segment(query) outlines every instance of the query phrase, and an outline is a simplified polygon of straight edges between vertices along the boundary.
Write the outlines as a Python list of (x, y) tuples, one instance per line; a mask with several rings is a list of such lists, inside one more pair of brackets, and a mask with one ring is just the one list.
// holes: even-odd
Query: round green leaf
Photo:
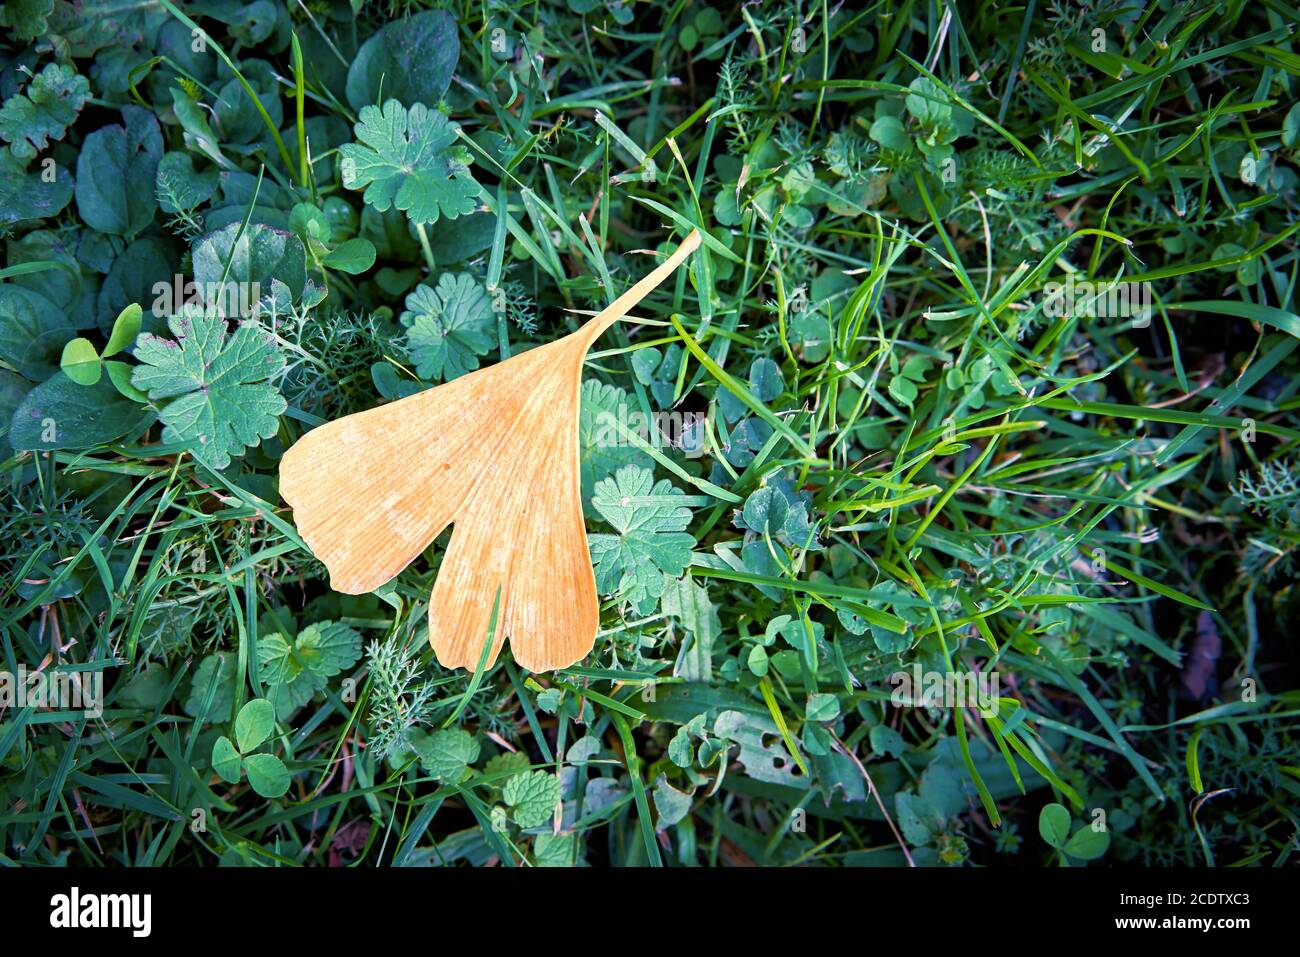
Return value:
[(539, 770), (514, 775), (506, 783), (503, 789), (503, 798), (511, 808), (511, 815), (521, 827), (528, 828), (540, 825), (550, 818), (561, 796), (561, 786), (558, 778), (547, 772)]
[(1064, 848), (1065, 853), (1072, 857), (1082, 860), (1093, 860), (1101, 857), (1109, 847), (1109, 832), (1105, 830), (1095, 830), (1090, 826), (1084, 826), (1072, 835)]
[(271, 702), (263, 698), (257, 698), (250, 701), (243, 706), (236, 719), (235, 726), (236, 739), (240, 752), (246, 754), (266, 741), (273, 732), (275, 723), (275, 710)]
[(13, 415), (9, 438), (10, 444), (17, 450), (48, 451), (56, 449), (84, 449), (111, 442), (148, 424), (156, 414), (124, 398), (104, 379), (90, 386), (77, 385), (64, 372), (58, 372), (26, 395)]
[(763, 486), (751, 493), (745, 501), (742, 511), (742, 516), (746, 527), (756, 532), (774, 534), (781, 529), (787, 518), (788, 506), (787, 500), (780, 490), (773, 486)]
[(662, 830), (683, 820), (689, 812), (692, 804), (692, 795), (672, 787), (667, 781), (666, 775), (661, 773), (657, 779), (654, 791), (654, 804), (658, 814), (657, 829)]
[(840, 713), (839, 702), (833, 694), (823, 693), (817, 693), (809, 696), (805, 713), (808, 721), (819, 722), (826, 722), (834, 720)]
[(869, 131), (870, 138), (882, 146), (895, 152), (905, 154), (910, 153), (912, 148), (912, 141), (899, 118), (888, 116), (883, 116), (874, 121)]
[(264, 752), (245, 757), (244, 761), (250, 784), (256, 793), (265, 798), (277, 798), (282, 796), (288, 791), (291, 779), (288, 769), (278, 757)]
[(1063, 848), (1069, 836), (1070, 814), (1065, 807), (1057, 803), (1049, 803), (1041, 810), (1039, 820), (1039, 828), (1040, 834), (1047, 843), (1055, 848)]
[(376, 249), (369, 240), (362, 238), (355, 238), (346, 241), (337, 246), (324, 257), (323, 262), (327, 267), (353, 275), (363, 273), (372, 267), (376, 258)]
[(1288, 112), (1283, 120), (1281, 134), (1283, 145), (1289, 148), (1294, 147), (1300, 140), (1300, 103), (1296, 103)]
[(440, 780), (456, 784), (465, 776), (468, 766), (478, 759), (480, 752), (480, 745), (473, 735), (461, 729), (438, 730), (415, 745), (424, 767)]
[(223, 735), (218, 738), (213, 747), (212, 754), (212, 769), (224, 780), (232, 784), (239, 783), (241, 776), (240, 768), (241, 764), (241, 758), (234, 745), (229, 738)]
[(93, 345), (87, 339), (79, 337), (68, 342), (63, 349), (60, 365), (66, 375), (79, 385), (90, 386), (99, 381), (102, 373), (99, 357)]

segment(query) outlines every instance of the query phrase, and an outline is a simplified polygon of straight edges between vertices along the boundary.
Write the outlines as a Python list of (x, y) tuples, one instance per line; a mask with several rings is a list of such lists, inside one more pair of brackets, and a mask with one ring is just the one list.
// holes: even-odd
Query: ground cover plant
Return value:
[[(986, 866), (1279, 865), (1294, 861), (1300, 802), (1295, 562), (1300, 536), (1300, 320), (1295, 311), (1300, 115), (1295, 7), (1281, 2), (786, 3), (348, 0), (7, 0), (0, 9), (0, 457), (0, 589), (0, 863), (51, 865), (982, 865)], [(532, 675), (508, 655), (478, 673), (440, 669), (429, 648), (426, 606), (447, 534), (390, 582), (358, 597), (333, 592), (276, 490), (283, 452), (319, 423), (410, 395), (564, 336), (643, 275), (694, 227), (704, 240), (689, 265), (600, 340), (586, 359), (579, 430), (583, 501), (602, 617), (594, 652), (576, 667)]]

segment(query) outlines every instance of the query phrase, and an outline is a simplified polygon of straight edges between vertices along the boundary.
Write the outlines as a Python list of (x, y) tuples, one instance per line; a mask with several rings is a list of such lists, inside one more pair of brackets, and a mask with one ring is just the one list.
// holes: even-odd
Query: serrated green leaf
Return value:
[(476, 738), (468, 732), (461, 729), (445, 729), (433, 732), (416, 747), (423, 766), (437, 779), (450, 783), (457, 783), (465, 777), (468, 769), (479, 757), (481, 748)]
[(394, 207), (407, 213), (413, 223), (430, 224), (442, 217), (452, 218), (472, 212), (477, 206), (478, 185), (468, 170), (465, 148), (455, 148), (456, 128), (443, 114), (416, 102), (409, 111), (396, 100), (388, 100), (381, 110), (373, 106), (362, 107), (355, 131), (358, 142), (340, 146), (342, 182), (347, 189), (364, 190), (364, 200), (380, 212)]
[(574, 865), (578, 843), (576, 834), (556, 834), (543, 832), (536, 837), (534, 843), (534, 864), (539, 867), (570, 867)]
[[(225, 722), (231, 718), (234, 704), (233, 680), (236, 666), (236, 656), (227, 652), (217, 652), (202, 659), (194, 670), (190, 683), (190, 692), (184, 704), (185, 713), (204, 722)], [(199, 714), (211, 687), (212, 698), (205, 713)]]
[(71, 67), (56, 63), (48, 63), (31, 81), (23, 92), (9, 97), (0, 108), (0, 138), (8, 142), (16, 158), (29, 159), (45, 149), (51, 140), (61, 140), (90, 97), (90, 83)]
[(258, 649), (261, 679), (267, 690), (267, 697), (275, 706), (277, 715), (283, 720), (325, 686), (329, 678), (354, 665), (361, 654), (361, 635), (356, 630), (341, 623), (328, 621), (310, 624), (291, 641), (278, 632), (265, 635), (259, 641)]
[(7, 0), (0, 8), (0, 25), (10, 27), (15, 38), (23, 42), (35, 39), (46, 33), (49, 28), (48, 19), (53, 10), (54, 0)]
[(655, 484), (651, 471), (637, 466), (624, 466), (611, 478), (597, 482), (592, 506), (619, 533), (589, 535), (598, 589), (602, 594), (615, 594), (634, 604), (640, 613), (647, 613), (664, 593), (665, 577), (678, 578), (689, 564), (695, 539), (684, 531), (692, 518), (689, 508), (673, 504), (672, 498), (683, 496), (667, 479)]
[(406, 298), (406, 309), (399, 318), (407, 330), (407, 350), (421, 378), (434, 381), (454, 379), (478, 368), (478, 357), (486, 354), (494, 343), (495, 315), (485, 288), (468, 273), (442, 274), (435, 290), (422, 284)]
[(561, 796), (561, 786), (557, 776), (545, 771), (537, 770), (518, 774), (508, 780), (503, 789), (503, 798), (511, 809), (511, 816), (520, 827), (529, 828), (538, 826), (550, 819)]
[(268, 380), (284, 366), (284, 359), (273, 339), (254, 322), (241, 323), (228, 337), (225, 319), (187, 311), (168, 320), (176, 341), (146, 334), (140, 336), (133, 353), (142, 364), (133, 372), (132, 385), (147, 392), (154, 402), (162, 402), (161, 417), (164, 424), (164, 440), (187, 442), (197, 460), (219, 471), (229, 465), (232, 456), (276, 433), (286, 402)]

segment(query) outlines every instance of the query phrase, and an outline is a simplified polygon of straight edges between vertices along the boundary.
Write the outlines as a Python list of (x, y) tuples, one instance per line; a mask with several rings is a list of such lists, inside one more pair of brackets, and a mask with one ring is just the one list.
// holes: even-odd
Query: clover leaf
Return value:
[(274, 729), (275, 718), (274, 709), (267, 699), (253, 699), (243, 706), (236, 718), (235, 725), (236, 742), (240, 752), (248, 752), (264, 743), (270, 736)]
[(361, 655), (361, 636), (356, 630), (338, 622), (325, 621), (308, 625), (293, 640), (278, 632), (263, 636), (258, 643), (261, 679), (267, 690), (267, 696), (282, 720), (310, 700), (315, 693), (325, 687), (328, 679), (353, 666)]
[(413, 223), (435, 223), (440, 217), (453, 218), (474, 211), (479, 187), (468, 170), (469, 155), (465, 147), (454, 147), (458, 128), (442, 114), (416, 102), (409, 111), (396, 100), (387, 100), (382, 109), (372, 106), (363, 107), (354, 131), (359, 142), (340, 146), (342, 183), (347, 189), (364, 190), (364, 200), (381, 213), (393, 207), (406, 212)]
[(1072, 820), (1068, 809), (1059, 803), (1053, 802), (1047, 804), (1041, 809), (1038, 822), (1040, 835), (1044, 841), (1057, 851), (1060, 866), (1069, 866), (1069, 858), (1086, 861), (1096, 859), (1104, 855), (1109, 846), (1109, 832), (1103, 828), (1086, 823), (1071, 835)]
[(139, 338), (133, 353), (142, 364), (132, 373), (132, 385), (146, 392), (155, 403), (169, 399), (161, 408), (164, 441), (188, 442), (197, 461), (217, 470), (226, 468), (231, 458), (277, 432), (278, 418), (287, 404), (268, 379), (284, 368), (284, 359), (273, 339), (254, 322), (243, 322), (228, 336), (225, 319), (188, 309), (168, 320), (176, 341), (144, 333)]
[(619, 534), (592, 534), (589, 538), (598, 589), (604, 594), (616, 593), (636, 607), (639, 613), (649, 613), (666, 588), (665, 575), (675, 578), (681, 575), (690, 562), (695, 539), (684, 531), (692, 518), (689, 509), (673, 500), (684, 498), (683, 493), (665, 479), (655, 484), (650, 470), (636, 466), (624, 466), (612, 477), (596, 483), (592, 504), (598, 512)]
[(235, 719), (235, 743), (223, 734), (214, 742), (211, 758), (211, 767), (219, 777), (231, 784), (239, 784), (243, 770), (247, 772), (250, 784), (256, 793), (265, 798), (278, 798), (288, 792), (291, 779), (290, 773), (280, 758), (267, 753), (250, 753), (269, 739), (275, 730), (275, 708), (268, 699), (259, 698), (248, 701), (241, 709)]
[(478, 368), (478, 357), (487, 353), (492, 345), (495, 326), (492, 305), (483, 286), (468, 273), (442, 274), (435, 290), (422, 284), (406, 298), (406, 310), (400, 316), (401, 323), (407, 327), (407, 349), (419, 376), (424, 379), (452, 379)]

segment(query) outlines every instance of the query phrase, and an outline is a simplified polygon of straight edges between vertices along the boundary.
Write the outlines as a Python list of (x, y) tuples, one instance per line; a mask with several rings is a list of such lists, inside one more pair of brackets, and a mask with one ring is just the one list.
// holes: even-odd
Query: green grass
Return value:
[[(1, 670), (103, 674), (103, 712), (0, 703), (0, 863), (47, 865), (962, 865), (1281, 865), (1293, 861), (1299, 809), (1296, 547), (1300, 542), (1300, 403), (1296, 10), (1285, 4), (727, 4), (562, 2), (465, 4), (289, 3), (230, 18), (171, 2), (124, 11), (59, 1), (6, 7), (0, 53), (0, 224), (8, 256), (0, 276)], [(627, 288), (694, 227), (702, 249), (588, 355), (581, 436), (588, 532), (617, 534), (590, 500), (616, 475), (668, 482), (635, 508), (688, 508), (691, 545), (602, 581), (600, 634), (590, 657), (558, 674), (531, 675), (508, 656), (473, 676), (436, 665), (424, 616), (447, 536), (374, 595), (334, 594), (276, 491), (279, 456), (309, 429), (557, 339)], [(168, 324), (156, 300), (173, 279), (257, 284), (263, 307), (246, 328), (190, 310)], [(897, 674), (998, 679), (982, 709), (898, 701)], [(1089, 310), (1084, 282), (1146, 283), (1149, 315)], [(674, 411), (696, 430), (676, 448), (635, 424)], [(133, 42), (101, 48), (106, 19)]]

